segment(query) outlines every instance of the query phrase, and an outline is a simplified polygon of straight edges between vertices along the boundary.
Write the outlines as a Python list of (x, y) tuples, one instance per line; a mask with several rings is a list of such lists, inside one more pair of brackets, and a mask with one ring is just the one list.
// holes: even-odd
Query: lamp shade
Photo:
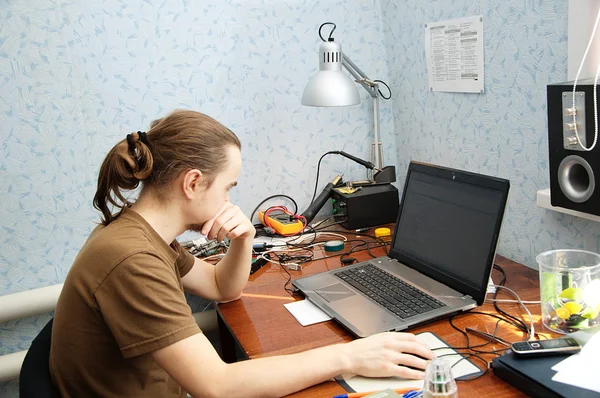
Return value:
[(333, 41), (322, 42), (319, 48), (319, 72), (312, 77), (307, 84), (303, 92), (302, 101), (302, 105), (322, 107), (345, 106), (355, 105), (360, 103), (360, 97), (355, 82), (342, 69), (342, 59), (343, 55), (340, 44)]

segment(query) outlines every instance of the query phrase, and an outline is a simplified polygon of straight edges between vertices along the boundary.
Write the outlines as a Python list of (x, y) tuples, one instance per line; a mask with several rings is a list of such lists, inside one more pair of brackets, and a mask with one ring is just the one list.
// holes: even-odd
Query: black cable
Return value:
[[(389, 241), (382, 239), (381, 237), (376, 239), (381, 243), (382, 244), (383, 244), (386, 255), (389, 255), (390, 252), (391, 246), (391, 242), (387, 242)], [(388, 248), (388, 244), (390, 247), (390, 248)]]
[[(455, 353), (444, 354), (437, 357), (441, 357), (455, 355), (459, 355), (462, 357), (451, 366), (453, 367), (461, 361), (473, 357), (477, 358), (486, 364), (486, 368), (476, 375), (456, 378), (455, 381), (467, 381), (474, 380), (486, 374), (490, 367), (489, 362), (478, 354), (498, 355), (498, 356), (511, 348), (508, 347), (496, 350), (491, 350), (489, 351), (478, 349), (494, 342), (492, 340), (476, 345), (471, 345), (470, 339), (468, 333), (458, 328), (453, 322), (454, 318), (465, 315), (474, 314), (489, 316), (493, 317), (497, 319), (496, 326), (494, 332), (491, 336), (496, 337), (500, 321), (508, 323), (520, 329), (521, 329), (521, 325), (518, 324), (494, 314), (485, 313), (476, 311), (462, 313), (453, 315), (448, 320), (452, 328), (453, 328), (464, 335), (467, 341), (467, 345), (464, 347), (454, 347), (452, 346), (433, 348), (432, 351), (446, 349), (451, 349), (457, 352)], [(468, 350), (473, 352), (462, 353), (457, 350)]]
[(314, 190), (314, 192), (311, 200), (310, 203), (311, 204), (313, 203), (316, 196), (318, 185), (320, 171), (320, 167), (322, 159), (326, 156), (330, 154), (336, 154), (336, 152), (334, 151), (330, 151), (325, 153), (319, 158), (317, 169), (316, 180)]
[[(366, 249), (369, 255), (373, 258), (377, 258), (377, 256), (376, 256), (370, 251), (370, 247), (369, 247), (367, 242), (367, 247)], [(377, 247), (378, 247), (381, 245), (379, 244)]]
[(296, 254), (292, 255), (285, 253), (279, 254), (273, 253), (276, 257), (279, 262), (284, 265), (287, 263), (292, 262), (299, 264), (305, 263), (313, 260), (314, 256), (314, 252), (309, 249), (304, 249), (311, 254), (301, 255)]
[(357, 241), (362, 242), (362, 243), (355, 245), (347, 252), (340, 255), (340, 262), (344, 265), (349, 265), (355, 262), (358, 262), (358, 260), (354, 258), (351, 259), (353, 261), (347, 261), (350, 260), (350, 258), (349, 257), (346, 261), (346, 257), (348, 257), (353, 253), (357, 251), (357, 248), (364, 246), (367, 246), (364, 250), (368, 250), (368, 246), (368, 242), (363, 240), (352, 240), (344, 242), (348, 242)]
[(336, 24), (331, 22), (324, 22), (319, 28), (319, 36), (322, 41), (326, 42), (327, 40), (324, 39), (321, 33), (322, 28), (327, 25), (332, 25), (333, 27), (329, 35), (328, 41), (332, 41), (333, 37), (332, 39), (333, 32), (334, 32), (336, 28)]
[[(529, 337), (530, 332), (529, 327), (524, 321), (514, 316), (509, 314), (500, 308), (497, 301), (496, 301), (498, 294), (501, 289), (496, 289), (493, 296), (494, 301), (493, 304), (496, 311), (504, 316), (513, 320), (521, 325), (528, 334)], [(494, 263), (493, 267), (502, 273), (502, 278), (499, 284), (497, 285), (504, 286), (507, 278), (505, 271), (502, 267)]]
[(292, 296), (298, 292), (298, 290), (294, 288), (289, 288), (288, 285), (289, 284), (291, 283), (291, 279), (292, 277), (288, 270), (280, 263), (279, 264), (281, 269), (287, 274), (288, 278), (284, 285), (284, 290), (290, 294)]
[(269, 200), (279, 197), (283, 197), (288, 199), (293, 203), (294, 207), (294, 212), (292, 213), (297, 214), (298, 212), (298, 206), (295, 200), (289, 196), (284, 194), (277, 194), (268, 197), (259, 203), (254, 209), (251, 214), (249, 219), (250, 219), (251, 223), (254, 216), (254, 215), (261, 205), (263, 204)]
[(312, 228), (325, 228), (321, 225), (328, 221), (338, 216), (339, 215), (331, 215), (319, 221), (312, 225)]
[(287, 287), (291, 282), (292, 277), (285, 265), (286, 262), (296, 261), (296, 263), (300, 264), (312, 261), (314, 254), (311, 250), (307, 250), (311, 254), (306, 256), (291, 256), (285, 253), (281, 254), (278, 254), (274, 252), (270, 253), (276, 257), (277, 263), (283, 271), (287, 274), (287, 279), (284, 285), (284, 290), (293, 296), (299, 292), (298, 289)]
[[(471, 358), (471, 357), (475, 357), (482, 361), (486, 364), (486, 367), (484, 371), (480, 369), (480, 373), (474, 376), (469, 376), (459, 377), (455, 378), (455, 381), (469, 381), (477, 379), (485, 375), (488, 371), (490, 367), (488, 361), (483, 358), (479, 355), (474, 353), (468, 353), (460, 356), (463, 356), (450, 367), (453, 367), (459, 363), (460, 361)], [(446, 355), (441, 355), (444, 356)]]
[(456, 350), (462, 349), (467, 350), (480, 354), (501, 355), (511, 348), (509, 347), (489, 351), (477, 349), (480, 347), (482, 347), (491, 343), (491, 340), (483, 344), (475, 345), (471, 345), (470, 339), (468, 333), (458, 328), (453, 322), (454, 318), (464, 315), (472, 314), (476, 314), (488, 316), (498, 319), (496, 324), (496, 328), (492, 336), (496, 336), (497, 331), (500, 321), (506, 322), (519, 329), (523, 331), (522, 326), (518, 324), (494, 314), (485, 313), (476, 311), (467, 312), (453, 315), (449, 318), (449, 322), (452, 328), (453, 328), (465, 336), (467, 343), (467, 347), (450, 347)]
[[(298, 235), (298, 236), (293, 239), (289, 240), (285, 242), (287, 246), (295, 248), (303, 248), (311, 245), (315, 243), (317, 234), (313, 227), (309, 226), (306, 226), (304, 231), (301, 231)], [(313, 234), (314, 232), (314, 235), (311, 241), (306, 243), (292, 243), (307, 234)], [(308, 229), (311, 231), (306, 231)]]
[[(449, 356), (461, 356), (458, 360), (451, 365), (451, 369), (461, 361), (475, 357), (482, 361), (485, 365), (485, 370), (481, 370), (478, 366), (479, 372), (474, 376), (464, 376), (455, 378), (455, 381), (469, 381), (474, 380), (486, 374), (489, 369), (489, 365), (488, 361), (476, 353), (466, 353), (454, 352), (456, 353), (451, 353), (439, 355), (437, 358), (441, 358)], [(450, 349), (456, 350), (458, 348), (449, 346), (430, 349), (433, 351), (437, 350)]]
[[(326, 231), (328, 232), (345, 234), (368, 237), (373, 239), (381, 244), (381, 246), (384, 246), (384, 250), (386, 253), (386, 255), (390, 255), (389, 254), (388, 244), (391, 248), (391, 242), (389, 242), (381, 237), (377, 237), (373, 235), (351, 231), (332, 230), (330, 231)], [(331, 224), (322, 228), (318, 228), (317, 230), (319, 230), (327, 228), (327, 227), (336, 225), (337, 223), (335, 224)]]
[(333, 226), (341, 224), (347, 221), (347, 219), (343, 219), (345, 220), (338, 221), (328, 224), (324, 226), (318, 226), (313, 229), (316, 231), (320, 231)]
[(527, 327), (495, 314), (488, 313), (476, 311), (469, 311), (461, 313), (453, 315), (449, 318), (449, 322), (454, 329), (466, 335), (466, 333), (455, 326), (452, 322), (456, 317), (472, 314), (478, 314), (493, 317), (501, 320), (524, 332), (527, 332)]
[(381, 83), (386, 86), (387, 90), (388, 90), (389, 94), (387, 97), (383, 95), (383, 94), (379, 88), (378, 87), (378, 91), (380, 95), (384, 100), (388, 100), (391, 99), (392, 95), (392, 92), (389, 86), (384, 81), (380, 80), (374, 80), (374, 82)]
[[(355, 232), (351, 230), (344, 230), (346, 231), (338, 230), (333, 230), (329, 231), (326, 232), (330, 232), (333, 233), (346, 234), (359, 236), (363, 236), (371, 238), (375, 240), (378, 240), (382, 238), (379, 238), (374, 235), (363, 233)], [(332, 227), (335, 224), (331, 224)], [(322, 228), (325, 229), (325, 228), (326, 227)]]
[[(344, 254), (348, 254), (351, 252), (347, 252), (342, 254), (338, 253), (333, 255), (325, 256), (315, 259), (313, 260), (315, 261), (332, 258), (336, 257), (341, 256)], [(377, 242), (376, 242), (369, 242), (369, 244), (376, 244), (379, 246), (374, 246), (370, 248), (379, 247), (381, 244)], [(367, 250), (366, 248), (364, 249), (355, 250), (353, 253), (362, 252), (360, 251), (365, 251)]]

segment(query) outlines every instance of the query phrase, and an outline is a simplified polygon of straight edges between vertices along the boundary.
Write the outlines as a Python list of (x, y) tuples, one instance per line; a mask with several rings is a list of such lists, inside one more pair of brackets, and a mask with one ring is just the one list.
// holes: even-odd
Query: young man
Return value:
[[(184, 296), (184, 290), (214, 301), (230, 301), (238, 298), (248, 278), (255, 230), (249, 219), (229, 199), (228, 190), (235, 186), (241, 167), (240, 141), (232, 132), (208, 116), (193, 111), (177, 111), (153, 123), (149, 131), (130, 134), (110, 151), (101, 167), (94, 204), (103, 214), (102, 224), (94, 230), (84, 245), (68, 275), (55, 314), (50, 361), (53, 382), (63, 397), (101, 396), (106, 397), (184, 397), (188, 393), (195, 397), (282, 396), (324, 381), (342, 373), (352, 373), (367, 376), (397, 376), (422, 379), (423, 373), (406, 366), (423, 369), (434, 354), (409, 333), (388, 333), (292, 355), (225, 364), (196, 324)], [(200, 231), (210, 239), (227, 237), (231, 243), (226, 256), (215, 266), (195, 258), (181, 248), (174, 238), (189, 229)], [(125, 192), (138, 188), (141, 182), (142, 189), (134, 204), (125, 199)], [(118, 212), (114, 215), (109, 205), (117, 207)]]

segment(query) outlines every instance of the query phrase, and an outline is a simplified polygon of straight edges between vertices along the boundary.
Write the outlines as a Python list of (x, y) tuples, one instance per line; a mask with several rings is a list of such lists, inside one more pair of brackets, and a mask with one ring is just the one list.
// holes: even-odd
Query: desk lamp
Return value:
[[(396, 181), (395, 170), (394, 166), (383, 167), (383, 153), (381, 143), (379, 139), (380, 135), (379, 98), (391, 99), (391, 91), (386, 83), (380, 80), (371, 80), (342, 51), (341, 45), (334, 41), (333, 34), (337, 26), (331, 22), (324, 22), (319, 29), (319, 35), (322, 41), (319, 48), (319, 72), (313, 76), (305, 87), (302, 98), (302, 104), (307, 106), (326, 107), (355, 105), (360, 103), (360, 97), (355, 83), (359, 83), (369, 94), (373, 100), (374, 124), (374, 142), (372, 146), (372, 161), (377, 172), (372, 172), (372, 183), (390, 183)], [(321, 33), (322, 28), (327, 25), (333, 25), (327, 41), (324, 39)], [(388, 88), (390, 94), (386, 96), (382, 95), (379, 86), (380, 82)], [(355, 82), (344, 72), (342, 70), (343, 65), (354, 78)]]

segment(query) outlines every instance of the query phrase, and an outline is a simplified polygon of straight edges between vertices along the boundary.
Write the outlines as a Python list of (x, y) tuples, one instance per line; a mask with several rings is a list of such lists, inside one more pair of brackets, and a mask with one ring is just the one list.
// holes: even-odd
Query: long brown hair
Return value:
[[(140, 134), (132, 133), (129, 140), (133, 145), (129, 145), (127, 139), (123, 139), (112, 148), (103, 162), (99, 173), (97, 190), (93, 201), (94, 207), (102, 212), (102, 224), (107, 225), (117, 217), (124, 207), (131, 204), (124, 195), (124, 191), (135, 190), (142, 181), (143, 188), (152, 187), (159, 193), (183, 172), (192, 169), (199, 169), (206, 178), (207, 186), (212, 183), (221, 166), (226, 162), (227, 147), (234, 146), (241, 148), (240, 141), (234, 133), (212, 118), (199, 112), (183, 110), (177, 110), (164, 118), (154, 121), (151, 125), (151, 129), (147, 132), (146, 139), (140, 139)], [(114, 215), (109, 204), (119, 209)]]

